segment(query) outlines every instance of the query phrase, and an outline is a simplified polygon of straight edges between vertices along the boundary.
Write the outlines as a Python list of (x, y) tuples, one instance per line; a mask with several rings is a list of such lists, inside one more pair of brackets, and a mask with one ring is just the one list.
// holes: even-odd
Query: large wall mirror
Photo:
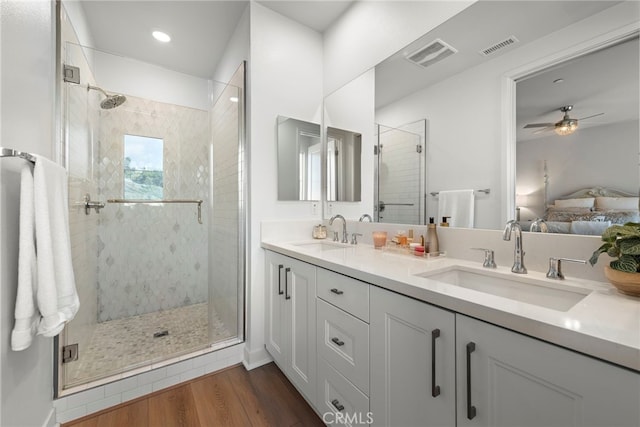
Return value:
[[(606, 67), (624, 68), (609, 51), (633, 48), (633, 34), (638, 32), (639, 3), (635, 2), (585, 1), (479, 1), (376, 66), (373, 72), (375, 76), (374, 123), (384, 128), (401, 130), (411, 123), (424, 122), (424, 180), (417, 196), (424, 208), (412, 223), (423, 224), (426, 217), (437, 216), (443, 194), (458, 190), (473, 190), (472, 224), (476, 228), (501, 229), (507, 219), (514, 219), (519, 206), (523, 223), (544, 215), (546, 207), (581, 190), (600, 187), (618, 191), (604, 197), (638, 196), (638, 58), (631, 58), (634, 87), (615, 77), (601, 81), (598, 85), (619, 98), (598, 102), (595, 98), (594, 80), (601, 79), (602, 64), (596, 67), (587, 55), (606, 47)], [(630, 152), (627, 160), (620, 160), (610, 174), (622, 174), (624, 183), (593, 179), (569, 184), (566, 176), (577, 175), (568, 169), (570, 165), (591, 169), (596, 166), (584, 166), (587, 159), (618, 156), (617, 143), (622, 137), (624, 131)], [(530, 135), (539, 130), (534, 139), (520, 140), (517, 136), (526, 124), (555, 124), (564, 118), (561, 107), (573, 105), (568, 119), (579, 119), (600, 113), (604, 114), (581, 121), (575, 135), (561, 136), (547, 126), (525, 129)], [(580, 69), (580, 78), (558, 76), (564, 83), (549, 83), (551, 94), (525, 87), (544, 77), (542, 72), (561, 68), (562, 64)], [(589, 144), (574, 141), (574, 149), (565, 155), (553, 150), (543, 153), (542, 144), (559, 147), (591, 132), (600, 134), (590, 138), (598, 143), (598, 151), (592, 151)], [(516, 176), (520, 183), (520, 172), (533, 176), (536, 188), (524, 189), (518, 184), (518, 206), (516, 202)], [(546, 202), (541, 198), (539, 211), (525, 212), (544, 189), (546, 180), (549, 193)], [(505, 91), (505, 78), (515, 70), (520, 70), (513, 92)], [(361, 210), (369, 212), (383, 222), (393, 222), (376, 214), (376, 202), (366, 207), (364, 194)], [(374, 148), (378, 140), (363, 141), (363, 154)], [(329, 96), (338, 99), (345, 86)], [(546, 61), (547, 67), (526, 67)], [(359, 108), (361, 104), (351, 102), (351, 108)], [(625, 105), (623, 115), (616, 106)], [(602, 163), (601, 171), (612, 167)], [(371, 192), (380, 190), (371, 185)]]

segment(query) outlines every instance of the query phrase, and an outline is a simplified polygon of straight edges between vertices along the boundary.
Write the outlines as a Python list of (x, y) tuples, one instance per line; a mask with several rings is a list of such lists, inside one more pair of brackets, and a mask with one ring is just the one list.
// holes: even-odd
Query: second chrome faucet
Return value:
[(330, 218), (329, 223), (329, 225), (333, 225), (334, 220), (337, 219), (341, 219), (343, 224), (342, 229), (342, 239), (341, 243), (348, 243), (348, 235), (346, 227), (346, 221), (345, 219), (342, 215), (338, 214)]
[(522, 229), (519, 223), (514, 220), (509, 220), (506, 224), (503, 235), (503, 240), (510, 241), (512, 232), (514, 230), (515, 237), (514, 262), (511, 271), (519, 274), (527, 274), (527, 270), (525, 266), (523, 261), (525, 252), (524, 254), (522, 243)]

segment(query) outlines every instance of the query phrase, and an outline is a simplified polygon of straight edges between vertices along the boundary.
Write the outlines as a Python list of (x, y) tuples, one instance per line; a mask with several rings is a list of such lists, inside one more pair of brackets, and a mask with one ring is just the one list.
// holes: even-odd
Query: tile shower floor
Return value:
[[(213, 343), (233, 337), (214, 312), (212, 328), (213, 341), (209, 339), (208, 326), (208, 303), (202, 303), (173, 309), (99, 323), (85, 348), (79, 347), (79, 360), (69, 363), (66, 368), (66, 386), (75, 385), (99, 378), (117, 374), (126, 369), (145, 365), (206, 347), (208, 343)], [(168, 335), (154, 338), (154, 333), (168, 330)]]

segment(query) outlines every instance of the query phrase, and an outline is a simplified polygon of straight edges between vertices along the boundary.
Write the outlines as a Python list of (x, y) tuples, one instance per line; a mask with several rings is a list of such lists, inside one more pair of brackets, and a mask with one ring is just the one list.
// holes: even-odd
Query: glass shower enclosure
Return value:
[[(69, 210), (74, 273), (82, 308), (58, 339), (58, 394), (64, 394), (86, 384), (112, 377), (119, 378), (170, 359), (235, 344), (244, 340), (244, 184), (244, 63), (229, 82), (223, 83), (187, 76), (149, 64), (66, 42), (62, 51), (67, 75), (79, 74), (79, 80), (64, 82), (63, 91), (64, 148), (69, 178)], [(191, 86), (179, 87), (183, 81)]]

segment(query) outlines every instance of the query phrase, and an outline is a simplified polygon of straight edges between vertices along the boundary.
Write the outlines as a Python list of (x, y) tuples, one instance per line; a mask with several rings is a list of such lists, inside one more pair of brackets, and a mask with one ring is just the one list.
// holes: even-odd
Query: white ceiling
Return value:
[[(549, 136), (549, 131), (537, 132), (540, 128), (523, 129), (527, 123), (555, 123), (564, 116), (558, 109), (566, 105), (574, 105), (569, 117), (578, 119), (602, 113), (603, 115), (579, 122), (579, 130), (583, 128), (631, 120), (638, 120), (639, 115), (640, 93), (639, 76), (640, 46), (637, 37), (609, 48), (586, 55), (517, 83), (516, 94), (517, 140), (522, 141)], [(558, 79), (563, 79), (561, 83), (553, 83)]]
[[(619, 3), (614, 1), (479, 1), (389, 58), (376, 67), (376, 109), (460, 72), (496, 57), (507, 52)], [(438, 38), (456, 48), (459, 52), (425, 69), (406, 60), (405, 57)], [(514, 35), (520, 42), (503, 49), (485, 58), (477, 52)]]
[[(93, 39), (93, 48), (158, 65), (173, 70), (204, 78), (211, 77), (248, 3), (244, 0), (234, 0), (230, 1), (210, 0), (189, 1), (171, 0), (146, 1), (84, 0), (82, 4)], [(260, 0), (261, 4), (279, 13), (323, 33), (354, 1), (280, 1)], [(151, 37), (151, 32), (158, 29), (170, 34), (173, 40), (167, 44), (160, 43)]]

